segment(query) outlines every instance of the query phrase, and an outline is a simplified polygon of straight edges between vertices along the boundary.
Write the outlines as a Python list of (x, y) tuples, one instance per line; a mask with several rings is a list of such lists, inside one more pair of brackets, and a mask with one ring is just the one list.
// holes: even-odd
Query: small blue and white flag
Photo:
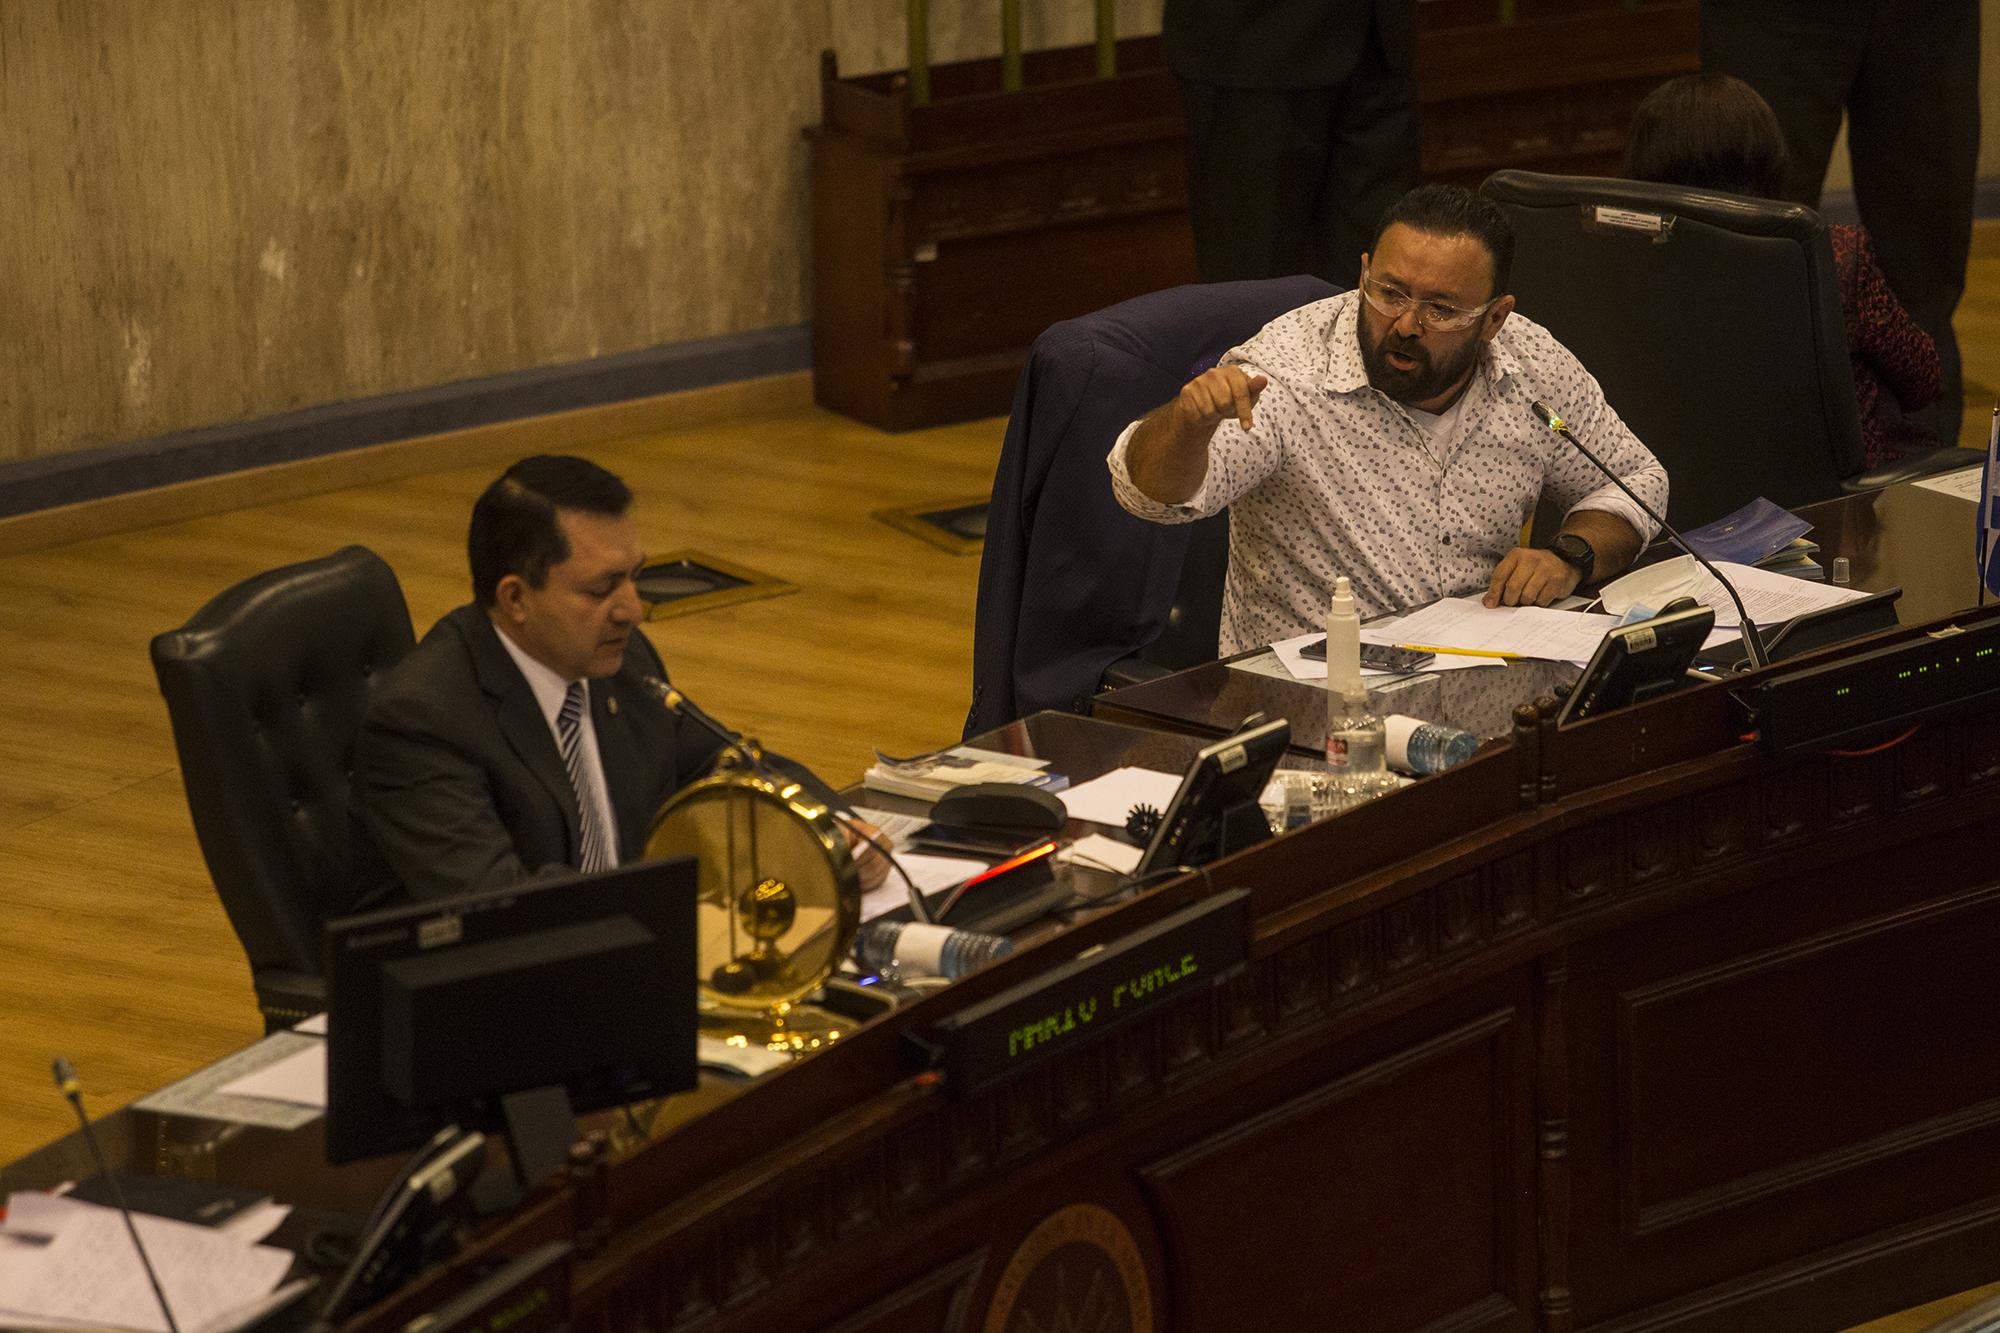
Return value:
[(1977, 558), (1983, 584), (1989, 593), (2000, 597), (2000, 405), (1996, 405), (1983, 472), (1980, 493)]

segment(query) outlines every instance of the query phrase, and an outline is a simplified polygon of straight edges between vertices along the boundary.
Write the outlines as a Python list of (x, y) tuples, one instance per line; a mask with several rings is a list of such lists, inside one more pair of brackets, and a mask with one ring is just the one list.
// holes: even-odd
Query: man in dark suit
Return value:
[(1964, 387), (1952, 318), (1964, 291), (1974, 215), (1980, 134), (1981, 7), (1977, 0), (1701, 0), (1703, 70), (1733, 75), (1752, 86), (1774, 110), (1788, 143), (1791, 171), (1786, 196), (1816, 209), (1842, 119), (1846, 115), (1855, 204), (1890, 288), (1936, 345), (1943, 375), (1939, 396), (1911, 418), (1947, 445), (1960, 438)]
[[(663, 662), (638, 627), (645, 613), (634, 582), (645, 560), (627, 488), (615, 475), (581, 458), (541, 456), (516, 462), (474, 505), (467, 542), (476, 602), (449, 612), (374, 690), (356, 747), (354, 780), (360, 825), (372, 847), (359, 848), (361, 864), (381, 863), (412, 897), (423, 898), (504, 887), (541, 874), (603, 869), (641, 856), (653, 814), (669, 795), (711, 771), (722, 744), (711, 732), (665, 708), (653, 683), (667, 680)], [(864, 881), (881, 879), (879, 857), (863, 856)], [(833, 793), (801, 772), (822, 801)]]
[(1162, 21), (1163, 54), (1180, 87), (1189, 133), (1189, 196), (1200, 277), (1205, 282), (1276, 277), (1308, 272), (1350, 288), (1380, 216), (1415, 183), (1419, 162), (1415, 45), (1415, 0), (1166, 0)]

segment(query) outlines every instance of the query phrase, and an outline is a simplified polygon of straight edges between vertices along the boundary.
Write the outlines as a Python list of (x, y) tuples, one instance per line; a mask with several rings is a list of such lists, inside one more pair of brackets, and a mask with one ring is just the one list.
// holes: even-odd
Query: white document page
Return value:
[[(956, 885), (989, 868), (989, 863), (978, 859), (903, 851), (897, 853), (896, 860), (918, 889), (927, 895)], [(909, 903), (909, 891), (902, 877), (892, 869), (883, 884), (864, 895), (861, 905), (861, 920), (865, 922)]]
[(322, 1109), (326, 1106), (327, 1056), (325, 1044), (316, 1042), (269, 1065), (224, 1084), (218, 1091), (226, 1095), (255, 1097)]
[(1125, 767), (1058, 793), (1071, 817), (1123, 828), (1132, 807), (1142, 803), (1164, 813), (1181, 783), (1181, 776), (1134, 767)]
[(901, 814), (862, 806), (853, 806), (851, 812), (854, 817), (874, 825), (883, 835), (894, 849), (899, 850), (907, 845), (910, 835), (930, 822), (928, 814), (920, 815)]
[[(9, 1247), (0, 1302), (0, 1321), (84, 1322), (99, 1326), (151, 1331), (166, 1329), (157, 1299), (119, 1211), (71, 1199), (31, 1192), (17, 1192), (8, 1197), (7, 1230), (52, 1237), (44, 1247)], [(186, 1331), (220, 1325), (231, 1314), (270, 1295), (294, 1260), (289, 1251), (250, 1243), (216, 1229), (137, 1213), (133, 1218), (178, 1324)]]
[(1143, 855), (1143, 848), (1094, 832), (1058, 852), (1058, 858), (1062, 863), (1080, 865), (1088, 868), (1128, 874), (1135, 869)]
[(1976, 504), (1982, 497), (1983, 468), (1976, 465), (1981, 461), (1977, 455), (1969, 457), (1969, 466), (1949, 472), (1924, 478), (1913, 483), (1917, 487), (1933, 490), (1967, 500)]
[[(1778, 624), (1809, 612), (1867, 596), (1865, 592), (1744, 565), (1717, 561), (1716, 567), (1734, 584), (1749, 613), (1760, 627)], [(1701, 599), (1716, 611), (1716, 627), (1738, 627), (1741, 620), (1727, 592), (1717, 585)]]
[(1616, 618), (1606, 615), (1528, 606), (1485, 608), (1478, 597), (1448, 598), (1408, 614), (1390, 628), (1363, 627), (1361, 638), (1366, 642), (1415, 644), (1506, 653), (1520, 657), (1564, 661), (1588, 661), (1606, 632), (1617, 625)]

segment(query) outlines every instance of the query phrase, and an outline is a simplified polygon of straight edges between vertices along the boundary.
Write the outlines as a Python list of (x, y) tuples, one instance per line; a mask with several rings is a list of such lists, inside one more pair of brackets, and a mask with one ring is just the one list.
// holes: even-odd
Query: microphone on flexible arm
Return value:
[(1752, 669), (1768, 665), (1769, 658), (1757, 626), (1731, 582), (1706, 558), (1696, 551), (1664, 517), (1633, 492), (1623, 479), (1574, 436), (1562, 419), (1544, 400), (1537, 399), (1531, 404), (1535, 413), (1551, 431), (1568, 443), (1609, 479), (1665, 532), (1679, 547), (1701, 565), (1727, 592), (1739, 615), (1742, 638)]
[[(755, 744), (711, 717), (683, 693), (659, 676), (646, 675), (641, 683), (654, 694), (669, 712), (697, 723), (743, 755), (757, 773), (775, 782), (781, 779), (766, 766), (761, 750)], [(928, 924), (934, 917), (917, 886), (895, 857), (893, 849), (886, 841), (858, 827), (858, 821), (850, 813), (830, 808), (828, 813), (850, 834), (879, 852), (905, 883), (914, 919)]]
[(81, 1102), (80, 1086), (72, 1066), (65, 1058), (57, 1057), (52, 1061), (52, 1072), (58, 1088), (74, 1108), (89, 1147), (99, 1169), (104, 1175), (144, 1269), (170, 1333), (181, 1333), (151, 1261), (141, 1241), (133, 1218), (115, 1174), (110, 1168)]
[(642, 678), (642, 684), (654, 693), (665, 708), (674, 715), (693, 721), (742, 755), (755, 771), (768, 778), (776, 779), (764, 762), (762, 753), (757, 745), (710, 716), (683, 693), (659, 676), (647, 675)]

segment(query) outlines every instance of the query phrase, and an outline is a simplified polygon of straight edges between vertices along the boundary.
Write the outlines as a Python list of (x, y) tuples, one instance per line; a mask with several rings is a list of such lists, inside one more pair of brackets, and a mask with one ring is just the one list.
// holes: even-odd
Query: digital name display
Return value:
[(1962, 626), (1948, 625), (1893, 644), (1859, 651), (1773, 679), (1749, 692), (1752, 719), (1766, 752), (1781, 756), (1810, 751), (1907, 726), (1937, 714), (1962, 709), (2000, 694), (2000, 619)]
[(1212, 896), (1120, 940), (1088, 950), (1069, 963), (951, 1016), (914, 1041), (930, 1063), (946, 1075), (946, 1087), (956, 1096), (970, 1096), (1111, 1033), (1135, 1019), (1239, 973), (1248, 955), (1249, 894), (1238, 890)]

